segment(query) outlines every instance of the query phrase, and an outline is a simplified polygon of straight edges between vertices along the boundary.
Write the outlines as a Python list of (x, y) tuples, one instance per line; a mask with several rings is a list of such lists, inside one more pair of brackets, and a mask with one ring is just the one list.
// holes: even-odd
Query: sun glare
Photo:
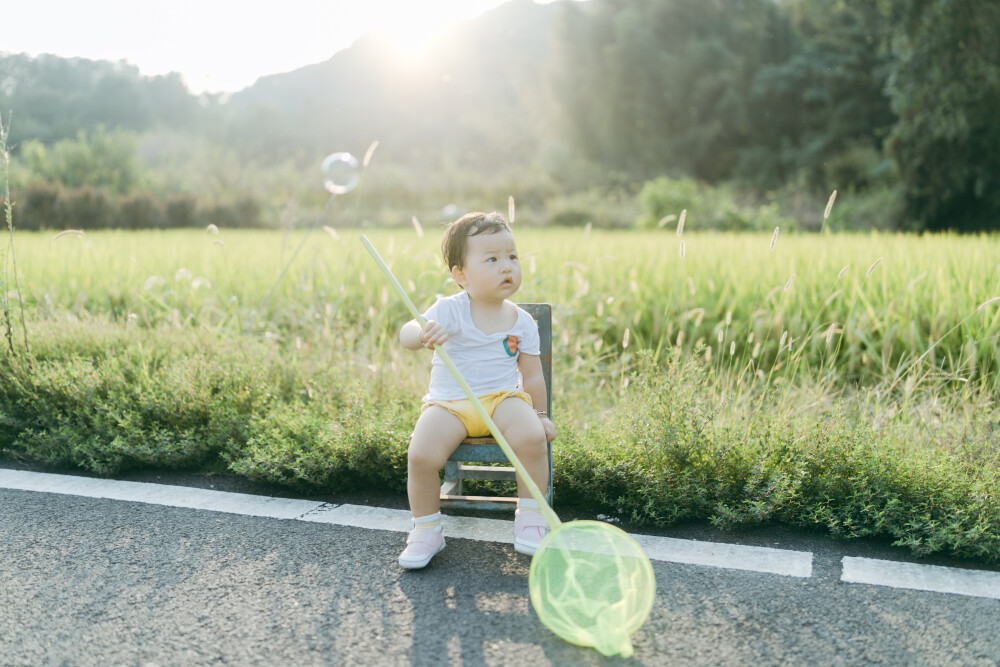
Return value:
[(448, 23), (441, 21), (440, 17), (416, 15), (408, 17), (414, 20), (383, 25), (380, 31), (392, 46), (402, 64), (412, 67), (418, 66), (423, 60), (432, 44), (441, 34)]

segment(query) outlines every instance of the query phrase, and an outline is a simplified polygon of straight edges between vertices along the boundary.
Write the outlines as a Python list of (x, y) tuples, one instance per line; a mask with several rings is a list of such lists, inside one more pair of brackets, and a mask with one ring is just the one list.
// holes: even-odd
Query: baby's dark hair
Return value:
[(457, 220), (449, 224), (445, 231), (442, 243), (442, 254), (447, 267), (450, 271), (454, 267), (464, 268), (467, 248), (467, 241), (469, 237), (481, 234), (491, 234), (503, 231), (511, 232), (510, 224), (501, 213), (494, 211), (489, 213), (475, 212), (466, 214)]

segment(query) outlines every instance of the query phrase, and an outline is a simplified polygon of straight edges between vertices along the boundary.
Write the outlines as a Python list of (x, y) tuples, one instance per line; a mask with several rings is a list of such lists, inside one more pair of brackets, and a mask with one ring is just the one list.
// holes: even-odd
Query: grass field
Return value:
[[(642, 524), (704, 517), (723, 525), (772, 520), (825, 527), (840, 535), (889, 534), (918, 553), (946, 551), (994, 561), (1000, 559), (996, 398), (1000, 387), (1000, 276), (995, 237), (868, 235), (751, 235), (524, 228), (517, 233), (525, 275), (519, 300), (552, 302), (556, 343), (553, 395), (558, 429), (556, 498), (598, 506)], [(316, 230), (280, 282), (276, 280), (304, 233), (176, 231), (14, 235), (30, 353), (23, 352), (18, 296), (8, 278), (4, 308), (12, 314), (0, 406), (0, 435), (6, 453), (112, 473), (135, 464), (223, 469), (267, 481), (320, 488), (370, 484), (400, 488), (405, 470), (405, 437), (427, 378), (427, 357), (400, 351), (394, 334), (407, 317), (351, 230)], [(439, 228), (367, 231), (420, 306), (453, 289), (438, 259)]]
[[(989, 301), (1000, 296), (1000, 266), (992, 237), (867, 235), (809, 236), (698, 234), (603, 232), (528, 229), (519, 233), (525, 278), (519, 299), (553, 303), (563, 374), (583, 365), (590, 371), (614, 367), (637, 349), (697, 351), (709, 368), (747, 383), (802, 378), (838, 388), (885, 383), (905, 391), (927, 384), (955, 389), (970, 384), (996, 391), (1000, 375), (1000, 303)], [(258, 308), (302, 236), (271, 232), (109, 232), (86, 235), (29, 234), (18, 239), (23, 296), (34, 318), (105, 315), (144, 327), (187, 325), (235, 335), (269, 334), (316, 343), (360, 326), (370, 339), (391, 333), (406, 316), (351, 232), (316, 231), (259, 313)], [(420, 304), (430, 305), (435, 294), (454, 290), (440, 264), (438, 230), (369, 233)]]

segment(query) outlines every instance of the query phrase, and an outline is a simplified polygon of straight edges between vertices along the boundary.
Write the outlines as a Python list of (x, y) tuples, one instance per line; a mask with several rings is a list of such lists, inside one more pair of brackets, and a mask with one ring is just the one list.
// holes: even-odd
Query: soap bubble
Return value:
[(338, 152), (328, 155), (323, 161), (321, 167), (323, 178), (323, 187), (332, 194), (336, 195), (348, 193), (358, 185), (360, 178), (359, 163), (354, 156), (346, 152)]

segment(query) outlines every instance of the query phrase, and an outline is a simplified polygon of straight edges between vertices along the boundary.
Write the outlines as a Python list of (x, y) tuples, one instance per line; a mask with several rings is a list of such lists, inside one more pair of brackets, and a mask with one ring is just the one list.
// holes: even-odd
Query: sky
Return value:
[(323, 62), (367, 32), (381, 31), (392, 37), (404, 59), (418, 59), (421, 47), (450, 22), (476, 17), (505, 0), (256, 0), (24, 0), (4, 3), (1, 52), (37, 55), (44, 53), (97, 60), (128, 61), (149, 77), (179, 71), (191, 92), (235, 92), (254, 83), (259, 76), (289, 71), (308, 64)]

